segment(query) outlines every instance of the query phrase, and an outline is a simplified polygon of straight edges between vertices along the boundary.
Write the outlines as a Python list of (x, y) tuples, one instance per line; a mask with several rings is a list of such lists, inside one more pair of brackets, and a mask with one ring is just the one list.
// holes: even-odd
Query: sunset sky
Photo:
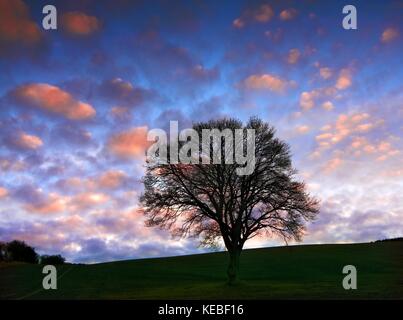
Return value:
[[(86, 262), (185, 254), (202, 252), (196, 241), (171, 239), (167, 232), (146, 227), (139, 211), (138, 197), (141, 193), (147, 130), (155, 128), (168, 128), (170, 120), (177, 120), (182, 128), (190, 127), (193, 122), (228, 116), (245, 120), (256, 115), (275, 126), (278, 136), (290, 143), (294, 163), (310, 192), (321, 200), (321, 210), (317, 220), (308, 225), (304, 243), (362, 242), (403, 235), (403, 164), (402, 160), (403, 100), (403, 1), (190, 1), (139, 1), (117, 0), (44, 1), (0, 0), (0, 241), (21, 239), (34, 246), (40, 253), (61, 254), (69, 261)], [(55, 4), (58, 11), (58, 30), (42, 29), (42, 7), (47, 4)], [(342, 9), (345, 4), (355, 4), (358, 15), (358, 30), (344, 30)], [(246, 245), (252, 247), (282, 244), (279, 239), (254, 239)]]

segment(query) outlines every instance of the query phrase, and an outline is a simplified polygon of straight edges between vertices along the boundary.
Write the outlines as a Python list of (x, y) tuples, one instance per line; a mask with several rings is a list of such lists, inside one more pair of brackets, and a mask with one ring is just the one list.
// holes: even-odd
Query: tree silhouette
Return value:
[(40, 256), (39, 261), (40, 259), (40, 264), (45, 265), (60, 265), (65, 263), (65, 258), (59, 254), (60, 255), (44, 255)]
[[(318, 212), (319, 203), (306, 192), (304, 183), (296, 179), (296, 170), (292, 168), (290, 149), (288, 145), (275, 137), (275, 128), (257, 118), (251, 118), (244, 127), (240, 121), (233, 119), (212, 120), (207, 122), (194, 124), (193, 128), (201, 135), (203, 129), (229, 129), (233, 132), (237, 129), (255, 129), (255, 154), (256, 162), (254, 172), (249, 175), (238, 175), (236, 169), (242, 165), (225, 163), (224, 160), (227, 150), (222, 136), (220, 149), (222, 162), (218, 164), (207, 164), (157, 163), (148, 160), (146, 174), (143, 180), (146, 189), (140, 198), (148, 226), (156, 226), (170, 230), (173, 235), (199, 237), (203, 245), (214, 245), (221, 237), (230, 256), (227, 272), (229, 284), (234, 283), (238, 277), (240, 255), (246, 241), (257, 236), (280, 236), (286, 241), (293, 239), (300, 241), (304, 231), (304, 222), (313, 219)], [(246, 137), (239, 143), (231, 141), (235, 150), (246, 150)], [(213, 143), (210, 139), (210, 152), (214, 151)], [(200, 159), (202, 155), (202, 143), (200, 142)]]
[(0, 241), (0, 262), (5, 260), (6, 248), (6, 243)]
[(38, 259), (38, 256), (34, 248), (28, 245), (23, 241), (15, 240), (12, 241), (6, 244), (5, 253), (6, 259), (10, 261), (18, 261), (30, 263), (37, 263)]

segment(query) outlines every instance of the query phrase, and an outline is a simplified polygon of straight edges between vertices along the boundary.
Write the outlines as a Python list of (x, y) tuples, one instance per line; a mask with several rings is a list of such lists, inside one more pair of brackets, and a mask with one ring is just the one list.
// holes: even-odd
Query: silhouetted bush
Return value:
[(403, 237), (400, 237), (396, 238), (384, 239), (375, 241), (376, 243), (383, 242), (399, 242), (403, 241)]
[(57, 265), (64, 264), (65, 262), (65, 258), (60, 255), (42, 255), (40, 258), (40, 262), (41, 264), (52, 265)]
[(0, 242), (0, 262), (5, 260), (6, 246), (6, 244), (2, 242)]
[(38, 256), (34, 248), (28, 245), (23, 241), (15, 240), (5, 244), (5, 251), (4, 249), (5, 255), (5, 260), (12, 261), (17, 261), (31, 263), (37, 263), (38, 261)]

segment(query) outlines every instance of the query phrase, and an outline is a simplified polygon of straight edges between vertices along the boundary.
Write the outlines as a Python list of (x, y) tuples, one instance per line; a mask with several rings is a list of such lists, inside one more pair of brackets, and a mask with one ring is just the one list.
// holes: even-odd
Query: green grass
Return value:
[[(240, 282), (234, 286), (226, 285), (226, 269), (228, 257), (224, 252), (216, 253), (153, 259), (134, 260), (88, 265), (66, 265), (58, 267), (58, 289), (44, 291), (41, 287), (43, 276), (40, 266), (23, 264), (0, 265), (0, 298), (5, 299), (182, 299), (341, 299), (403, 299), (403, 242), (386, 242), (378, 243), (331, 245), (309, 245), (245, 250), (241, 256)], [(343, 290), (342, 285), (342, 267), (349, 264), (356, 266), (358, 273), (358, 290)]]

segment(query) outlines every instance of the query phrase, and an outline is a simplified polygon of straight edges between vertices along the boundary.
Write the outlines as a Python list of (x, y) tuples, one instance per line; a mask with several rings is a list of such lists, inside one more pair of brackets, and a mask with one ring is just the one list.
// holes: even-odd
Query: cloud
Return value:
[[(163, 89), (167, 87), (167, 83), (174, 83), (174, 86), (169, 86), (170, 93), (193, 97), (200, 94), (205, 87), (211, 88), (213, 81), (219, 79), (220, 71), (217, 64), (207, 68), (201, 59), (200, 55), (193, 51), (187, 46), (178, 45), (178, 42), (172, 43), (165, 37), (161, 34), (155, 31), (148, 31), (139, 34), (133, 41), (133, 62), (142, 66), (142, 72), (147, 75), (148, 82), (153, 83), (153, 87), (159, 87)], [(151, 97), (161, 98), (156, 90), (150, 91)], [(122, 107), (127, 105), (120, 104)]]
[(133, 188), (132, 181), (126, 174), (126, 173), (120, 170), (111, 169), (105, 172), (100, 172), (96, 174), (89, 177), (75, 177), (63, 178), (57, 181), (55, 186), (64, 192), (92, 192), (99, 193), (99, 189), (106, 189), (110, 191), (114, 190), (126, 185), (126, 183), (130, 182), (130, 188)]
[(215, 68), (209, 69), (200, 64), (198, 64), (191, 68), (189, 72), (192, 78), (197, 79), (200, 81), (210, 81), (216, 79), (218, 76), (218, 70)]
[(335, 87), (339, 90), (344, 90), (351, 86), (352, 84), (352, 77), (351, 70), (350, 70), (346, 68), (340, 71), (339, 76), (336, 83)]
[(391, 214), (380, 209), (368, 211), (353, 211), (347, 215), (347, 210), (340, 210), (340, 203), (334, 203), (329, 199), (324, 204), (318, 219), (309, 226), (305, 240), (308, 242), (320, 243), (327, 242), (337, 243), (338, 242), (362, 242), (373, 241), (379, 239), (390, 238), (394, 236), (398, 236), (398, 231), (402, 224)]
[(250, 9), (250, 8), (246, 9), (241, 15), (241, 16), (233, 21), (233, 26), (238, 29), (243, 28), (246, 24), (251, 22), (266, 23), (271, 20), (274, 15), (274, 12), (271, 6), (267, 4), (263, 4), (258, 7)]
[(144, 227), (144, 222), (142, 214), (136, 208), (123, 211), (116, 212), (112, 210), (105, 210), (93, 215), (93, 220), (90, 222), (104, 233), (115, 234), (127, 234), (133, 232), (133, 235), (140, 237), (149, 238), (153, 236), (153, 230), (149, 228)]
[(244, 27), (245, 23), (241, 18), (238, 18), (233, 21), (233, 25), (234, 27), (239, 29)]
[(95, 109), (89, 104), (76, 100), (67, 92), (59, 88), (59, 87), (44, 83), (33, 83), (19, 86), (10, 93), (15, 98), (17, 102), (23, 105), (47, 111), (54, 114), (60, 115), (71, 120), (82, 120), (94, 117), (96, 113)]
[(4, 187), (0, 187), (0, 199), (5, 198), (8, 194), (8, 190), (5, 188)]
[(73, 196), (68, 203), (70, 212), (71, 211), (77, 212), (81, 212), (84, 210), (94, 207), (99, 206), (109, 201), (110, 197), (107, 195), (103, 193), (99, 192), (84, 192)]
[(330, 111), (334, 109), (334, 106), (332, 102), (330, 101), (326, 101), (322, 104), (322, 108), (328, 111)]
[(32, 185), (28, 184), (17, 187), (12, 193), (12, 197), (17, 200), (21, 201), (23, 204), (23, 208), (30, 213), (47, 214), (57, 213), (65, 210), (67, 203), (67, 199), (62, 196), (55, 193), (46, 194), (43, 190)]
[(333, 74), (332, 70), (329, 68), (325, 67), (321, 67), (319, 70), (320, 75), (324, 80), (325, 78), (325, 80), (330, 78)]
[(286, 20), (290, 20), (296, 17), (297, 13), (297, 10), (293, 8), (289, 8), (291, 9), (286, 9), (282, 11), (281, 11), (279, 15), (280, 19), (286, 21)]
[(113, 118), (115, 120), (124, 122), (127, 121), (127, 122), (130, 121), (131, 117), (130, 109), (127, 107), (117, 106), (115, 106), (110, 109), (110, 114)]
[(122, 185), (123, 181), (124, 182), (127, 177), (125, 173), (121, 171), (117, 170), (118, 171), (111, 170), (107, 172), (106, 172), (100, 176), (97, 180), (97, 183), (100, 187), (110, 189), (115, 189)]
[(19, 134), (15, 142), (18, 147), (25, 149), (36, 149), (42, 146), (43, 144), (42, 140), (38, 137), (37, 136), (29, 135), (23, 132)]
[(376, 141), (371, 143), (368, 138), (360, 136), (353, 137), (353, 138), (349, 147), (349, 151), (356, 157), (364, 156), (369, 155), (374, 155), (377, 161), (384, 161), (391, 157), (393, 157), (400, 154), (400, 150), (394, 147), (390, 141), (384, 140)]
[(95, 143), (92, 135), (89, 131), (85, 129), (80, 127), (80, 124), (74, 123), (62, 123), (58, 124), (52, 128), (50, 137), (52, 142), (56, 144), (61, 144), (61, 143), (69, 145), (82, 146), (89, 146)]
[(19, 239), (27, 241), (31, 245), (35, 246), (39, 253), (56, 254), (61, 254), (67, 258), (69, 262), (86, 262), (90, 263), (121, 259), (146, 258), (146, 257), (182, 254), (194, 252), (196, 245), (193, 241), (183, 240), (169, 240), (169, 234), (162, 230), (144, 227), (144, 218), (137, 208), (131, 209), (125, 209), (119, 208), (118, 210), (100, 209), (90, 211), (85, 215), (77, 213), (48, 217), (32, 222), (28, 220), (22, 221), (11, 220), (0, 225), (0, 232), (3, 240)]
[[(192, 113), (187, 116), (179, 109), (169, 108), (162, 111), (154, 121), (155, 127), (169, 132), (170, 121), (178, 121), (178, 129), (181, 130), (192, 127), (192, 122), (190, 119), (193, 115)], [(199, 106), (196, 108), (198, 112), (199, 110), (200, 115), (195, 116), (202, 121), (203, 115), (206, 114), (206, 116), (215, 116), (215, 112), (216, 106), (211, 110), (206, 107)]]
[(274, 12), (270, 5), (266, 4), (262, 4), (257, 10), (253, 11), (253, 16), (255, 20), (261, 23), (265, 23), (267, 22), (273, 17), (274, 13)]
[(278, 93), (284, 92), (290, 86), (294, 85), (294, 81), (288, 81), (274, 75), (270, 74), (263, 74), (259, 75), (252, 75), (244, 80), (244, 84), (247, 88), (251, 89), (260, 90), (269, 90)]
[[(110, 101), (120, 104), (121, 107), (131, 107), (139, 105), (143, 103), (146, 99), (150, 98), (154, 95), (152, 91), (136, 86), (131, 83), (120, 78), (115, 78), (104, 81), (99, 88), (99, 91), (102, 96), (106, 98)], [(115, 108), (115, 114), (119, 110)]]
[[(59, 193), (53, 192), (48, 193), (41, 188), (29, 184), (17, 187), (11, 194), (12, 194), (13, 199), (17, 200), (22, 204), (22, 208), (28, 213), (47, 215), (66, 212), (72, 213), (74, 212), (81, 213), (85, 210), (87, 210), (104, 205), (110, 200), (110, 196), (102, 192), (96, 191), (95, 187), (91, 190), (87, 190), (70, 195), (64, 195)], [(109, 181), (104, 180), (104, 184), (108, 183), (108, 188), (114, 187), (113, 183), (117, 183), (117, 177), (113, 182), (113, 177), (109, 177)], [(88, 180), (78, 180), (78, 182), (84, 181), (87, 184), (82, 187), (89, 186)], [(61, 184), (58, 185), (60, 188)]]
[(26, 204), (25, 209), (29, 212), (34, 213), (45, 214), (51, 214), (63, 212), (65, 209), (66, 211), (67, 200), (63, 197), (57, 194), (52, 193), (48, 196), (43, 198), (40, 202), (36, 203), (30, 203)]
[(274, 42), (280, 42), (284, 37), (285, 32), (284, 29), (278, 28), (276, 30), (272, 31), (273, 30), (268, 30), (264, 33), (266, 37), (267, 37)]
[(93, 186), (88, 184), (88, 181), (79, 177), (70, 177), (68, 178), (64, 178), (59, 180), (56, 184), (56, 186), (64, 191), (75, 191), (81, 189), (81, 188), (88, 189), (92, 188)]
[[(35, 150), (43, 146), (43, 142), (38, 136), (30, 135), (22, 131), (18, 130), (11, 130), (13, 131), (6, 132), (2, 142), (10, 148), (14, 149), (23, 150)], [(6, 165), (8, 162), (2, 162), (2, 167)], [(1, 161), (6, 161), (5, 159)]]
[(290, 50), (287, 58), (287, 62), (290, 64), (294, 64), (297, 63), (301, 55), (300, 51), (297, 49), (295, 48)]
[(68, 12), (63, 14), (60, 19), (62, 28), (65, 32), (75, 36), (83, 37), (91, 35), (95, 33), (100, 29), (101, 25), (100, 21), (94, 16), (88, 15), (82, 12), (75, 11), (73, 12)]
[(310, 127), (306, 125), (301, 125), (296, 128), (296, 132), (299, 134), (305, 134), (309, 132), (310, 131)]
[(108, 144), (108, 148), (110, 152), (119, 157), (124, 158), (143, 158), (147, 149), (151, 144), (151, 142), (147, 141), (147, 136), (148, 130), (147, 126), (133, 128), (127, 131), (115, 134), (109, 139)]
[(0, 157), (0, 167), (1, 171), (5, 172), (14, 171), (16, 172), (24, 170), (27, 166), (25, 162), (20, 160), (21, 159), (10, 158), (4, 157)]
[(301, 106), (303, 110), (307, 110), (312, 109), (315, 105), (315, 99), (319, 97), (320, 95), (320, 91), (318, 90), (313, 90), (311, 91), (305, 91), (301, 93), (300, 98), (300, 106)]
[[(322, 107), (326, 110), (331, 110), (333, 106), (331, 102), (328, 99), (336, 95), (338, 91), (346, 89), (352, 85), (352, 70), (348, 68), (344, 68), (340, 70), (335, 86), (330, 86), (311, 90), (302, 92), (300, 96), (300, 105), (303, 110), (309, 110), (315, 107), (317, 100), (323, 100)], [(320, 74), (322, 78), (328, 78), (332, 76), (332, 71), (327, 68), (320, 68)], [(319, 67), (319, 64), (315, 65)]]
[(2, 46), (7, 44), (31, 46), (35, 45), (42, 40), (42, 35), (38, 26), (30, 17), (28, 6), (23, 1), (19, 0), (7, 1), (9, 0), (0, 0), (0, 45)]
[(369, 131), (382, 124), (383, 120), (378, 119), (374, 119), (367, 113), (353, 113), (349, 115), (343, 114), (338, 117), (334, 125), (327, 126), (323, 129), (324, 133), (316, 136), (316, 140), (320, 143), (319, 144), (326, 147), (334, 144), (338, 143), (348, 137), (352, 134), (359, 133), (365, 133)]
[[(378, 155), (393, 156), (397, 154), (396, 149), (390, 144), (382, 143), (372, 147), (364, 136), (380, 126), (384, 123), (384, 120), (373, 117), (368, 113), (362, 112), (354, 112), (356, 113), (345, 114), (341, 114), (333, 124), (329, 124), (321, 128), (321, 133), (316, 135), (315, 138), (317, 145), (311, 156), (315, 158), (320, 157), (325, 150), (333, 150), (332, 158), (343, 158), (344, 160), (349, 156), (357, 157), (364, 153), (368, 154), (372, 151), (378, 150), (384, 152)], [(331, 169), (325, 171), (334, 170), (342, 162), (332, 159), (335, 161), (331, 161), (324, 166)], [(337, 145), (339, 145), (337, 149), (332, 148)]]
[(381, 38), (381, 42), (386, 43), (390, 42), (394, 40), (399, 37), (399, 31), (395, 28), (390, 28), (392, 27), (385, 29), (382, 33)]
[[(300, 105), (303, 110), (309, 110), (315, 107), (317, 99), (318, 100), (323, 100), (324, 98), (328, 98), (334, 96), (336, 92), (336, 89), (332, 87), (328, 87), (326, 88), (320, 88), (309, 91), (305, 91), (301, 93), (300, 98)], [(331, 105), (327, 104), (324, 106), (328, 107)]]
[(338, 157), (328, 160), (322, 168), (322, 170), (326, 173), (332, 172), (333, 171), (340, 167), (343, 163), (343, 159), (339, 158), (341, 157)]

